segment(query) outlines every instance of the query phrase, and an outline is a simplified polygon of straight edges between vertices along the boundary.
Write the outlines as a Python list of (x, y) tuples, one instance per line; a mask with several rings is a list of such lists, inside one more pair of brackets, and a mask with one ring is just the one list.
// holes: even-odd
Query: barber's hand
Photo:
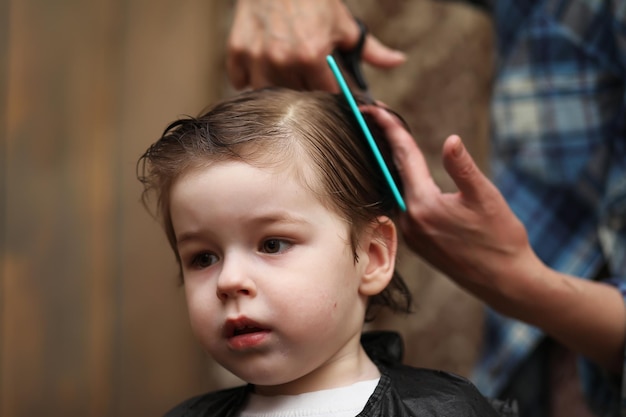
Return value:
[[(272, 85), (277, 85), (298, 89), (338, 91), (337, 84), (324, 58), (335, 49), (352, 49), (357, 43), (360, 35), (359, 28), (350, 12), (341, 0), (237, 0), (234, 18), (228, 42), (227, 70), (232, 85), (239, 90), (248, 86), (256, 88)], [(363, 61), (377, 67), (384, 68), (396, 67), (405, 61), (404, 54), (385, 46), (372, 36), (368, 34), (363, 50)]]
[(538, 327), (570, 349), (594, 361), (609, 371), (621, 375), (623, 367), (623, 355), (626, 336), (626, 312), (622, 295), (618, 289), (604, 283), (586, 280), (551, 269), (540, 260), (531, 248), (525, 228), (512, 211), (497, 188), (481, 172), (457, 136), (448, 137), (443, 146), (443, 161), (445, 169), (457, 186), (458, 192), (443, 194), (432, 178), (423, 155), (410, 135), (395, 116), (380, 107), (367, 106), (363, 109), (382, 128), (391, 146), (395, 162), (404, 183), (404, 197), (408, 211), (400, 218), (400, 227), (409, 247), (457, 283), (499, 312)]
[(501, 194), (479, 169), (458, 136), (449, 136), (443, 146), (443, 166), (458, 187), (458, 193), (443, 193), (433, 180), (423, 155), (412, 137), (402, 126), (395, 116), (379, 107), (367, 106), (363, 110), (370, 114), (384, 131), (391, 146), (396, 164), (404, 185), (404, 198), (407, 205), (407, 213), (400, 218), (400, 226), (406, 241), (411, 249), (462, 286), (495, 308), (508, 313), (507, 297), (527, 285), (545, 269), (545, 265), (537, 258), (530, 246), (525, 228), (511, 210)]

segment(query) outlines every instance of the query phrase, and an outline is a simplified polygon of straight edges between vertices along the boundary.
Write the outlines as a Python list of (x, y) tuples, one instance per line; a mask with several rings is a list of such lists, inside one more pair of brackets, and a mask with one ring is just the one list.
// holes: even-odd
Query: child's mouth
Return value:
[(237, 336), (240, 335), (253, 333), (265, 331), (266, 330), (259, 327), (253, 326), (245, 326), (240, 328), (235, 328), (233, 331), (233, 336)]
[(227, 321), (224, 327), (224, 334), (231, 349), (238, 350), (243, 350), (257, 346), (263, 342), (271, 332), (269, 329), (245, 317), (242, 317)]

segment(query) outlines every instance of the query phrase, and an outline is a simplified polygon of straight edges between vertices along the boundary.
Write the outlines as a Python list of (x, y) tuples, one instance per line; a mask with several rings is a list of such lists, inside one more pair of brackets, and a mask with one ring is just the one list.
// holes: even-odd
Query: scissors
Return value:
[(355, 19), (360, 31), (359, 39), (355, 46), (351, 49), (347, 50), (336, 50), (334, 55), (339, 63), (351, 77), (354, 82), (355, 83), (367, 104), (372, 104), (374, 101), (370, 93), (369, 88), (361, 67), (362, 53), (368, 31), (367, 26), (359, 19)]

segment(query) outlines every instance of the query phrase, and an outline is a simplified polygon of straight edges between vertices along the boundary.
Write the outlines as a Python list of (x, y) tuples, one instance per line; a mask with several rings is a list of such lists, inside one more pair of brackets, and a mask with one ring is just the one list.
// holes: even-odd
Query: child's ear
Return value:
[(359, 289), (360, 293), (367, 296), (373, 296), (383, 291), (387, 286), (393, 276), (398, 245), (397, 232), (395, 225), (387, 216), (380, 216), (370, 225), (370, 229), (365, 233), (361, 248), (364, 253), (363, 261), (367, 262)]

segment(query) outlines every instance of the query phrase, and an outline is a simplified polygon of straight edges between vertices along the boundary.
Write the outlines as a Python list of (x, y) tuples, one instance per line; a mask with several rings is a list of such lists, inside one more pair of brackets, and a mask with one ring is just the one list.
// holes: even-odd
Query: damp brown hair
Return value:
[[(399, 210), (391, 190), (348, 105), (343, 96), (326, 92), (304, 92), (280, 88), (270, 88), (245, 92), (220, 102), (195, 117), (186, 117), (175, 121), (168, 126), (161, 137), (140, 157), (137, 167), (137, 176), (144, 186), (141, 200), (149, 208), (150, 196), (156, 196), (156, 216), (160, 219), (180, 267), (181, 261), (177, 251), (176, 240), (169, 209), (171, 188), (174, 182), (190, 171), (220, 160), (239, 160), (258, 166), (285, 164), (314, 193), (324, 205), (338, 214), (347, 224), (355, 262), (358, 262), (356, 247), (360, 233), (381, 215), (396, 220)], [(386, 307), (395, 312), (410, 313), (412, 298), (407, 285), (395, 271), (391, 282), (380, 294), (370, 297), (366, 320), (372, 320), (379, 308)], [(394, 179), (401, 189), (401, 181), (391, 161), (389, 148), (376, 125), (364, 115), (373, 135)]]

